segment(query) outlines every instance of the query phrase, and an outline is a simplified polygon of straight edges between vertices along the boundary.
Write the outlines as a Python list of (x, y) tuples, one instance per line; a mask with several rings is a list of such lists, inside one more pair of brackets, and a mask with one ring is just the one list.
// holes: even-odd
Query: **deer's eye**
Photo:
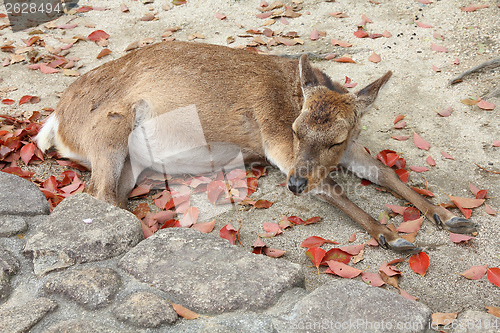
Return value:
[(345, 142), (343, 140), (342, 142), (336, 143), (330, 146), (329, 149), (333, 148), (334, 147), (339, 146)]

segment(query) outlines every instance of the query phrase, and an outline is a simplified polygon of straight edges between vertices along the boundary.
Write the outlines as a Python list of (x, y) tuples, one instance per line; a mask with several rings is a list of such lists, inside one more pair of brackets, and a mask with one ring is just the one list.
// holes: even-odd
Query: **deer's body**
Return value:
[(309, 191), (339, 207), (352, 217), (383, 245), (399, 250), (413, 250), (414, 246), (377, 222), (347, 199), (327, 174), (340, 164), (358, 175), (393, 189), (411, 201), (428, 216), (456, 232), (469, 232), (474, 228), (470, 222), (455, 217), (445, 209), (433, 205), (400, 182), (394, 172), (369, 156), (356, 141), (359, 131), (359, 120), (364, 111), (375, 99), (380, 88), (390, 78), (390, 72), (356, 94), (350, 94), (339, 84), (332, 82), (327, 75), (311, 67), (305, 55), (299, 60), (256, 54), (214, 45), (177, 42), (169, 42), (152, 45), (105, 64), (87, 73), (73, 83), (63, 95), (54, 114), (50, 117), (37, 138), (38, 144), (43, 151), (54, 145), (63, 156), (74, 159), (91, 167), (92, 177), (88, 191), (99, 199), (123, 206), (139, 172), (148, 167), (169, 173), (194, 173), (208, 171), (216, 165), (226, 165), (234, 156), (234, 146), (239, 147), (246, 162), (269, 162), (288, 175), (288, 187), (296, 194)]

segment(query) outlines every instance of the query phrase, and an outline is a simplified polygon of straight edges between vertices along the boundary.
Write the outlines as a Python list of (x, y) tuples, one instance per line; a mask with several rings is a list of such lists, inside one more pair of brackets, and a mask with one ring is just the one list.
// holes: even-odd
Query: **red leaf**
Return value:
[(31, 160), (34, 154), (35, 150), (35, 145), (32, 143), (30, 143), (23, 146), (20, 151), (21, 158), (23, 162), (27, 165)]
[(51, 74), (59, 72), (59, 70), (55, 69), (50, 67), (45, 64), (41, 63), (40, 66), (40, 71), (45, 74)]
[(420, 253), (412, 255), (409, 259), (409, 264), (411, 269), (422, 276), (424, 276), (429, 266), (429, 256), (424, 252), (420, 252)]
[(319, 39), (319, 33), (315, 28), (311, 33), (309, 38), (314, 41)]
[(346, 63), (356, 63), (352, 58), (347, 56), (344, 56), (339, 58), (333, 59), (333, 60), (337, 62)]
[(382, 279), (379, 273), (362, 272), (361, 275), (362, 280), (374, 287), (379, 287), (385, 284), (385, 283)]
[(407, 183), (409, 178), (409, 174), (407, 170), (403, 169), (398, 169), (394, 172), (399, 176), (400, 180), (404, 183)]
[(318, 268), (322, 261), (326, 253), (327, 252), (323, 249), (318, 247), (313, 247), (308, 249), (305, 253), (312, 262), (315, 267)]
[(17, 167), (8, 167), (1, 170), (3, 172), (4, 172), (16, 175), (26, 179), (30, 180), (31, 178), (35, 173), (36, 172), (25, 171), (21, 169), (22, 168), (15, 166)]
[(487, 193), (488, 191), (486, 190), (481, 190), (476, 193), (476, 199), (480, 199), (489, 198), (487, 197)]
[(285, 253), (285, 251), (277, 249), (275, 249), (264, 247), (263, 249), (263, 253), (268, 256), (271, 257), (275, 258), (280, 257)]
[(403, 215), (407, 207), (393, 205), (385, 204), (386, 207), (390, 209), (394, 212), (398, 214)]
[(26, 95), (20, 98), (19, 105), (26, 104), (24, 103), (30, 102), (32, 104), (38, 103), (40, 100), (41, 99), (37, 96)]
[(11, 105), (15, 103), (15, 101), (11, 99), (4, 99), (3, 98), (2, 103), (7, 105)]
[(486, 4), (478, 4), (476, 5), (472, 5), (461, 7), (461, 10), (467, 12), (471, 12), (475, 11), (479, 9), (487, 8), (490, 6)]
[(442, 156), (448, 159), (450, 159), (454, 160), (454, 157), (453, 157), (448, 153), (444, 151), (441, 151)]
[(108, 39), (110, 35), (105, 32), (102, 30), (97, 30), (93, 32), (86, 38), (89, 40), (96, 42), (96, 43), (102, 40), (104, 40)]
[(210, 182), (207, 186), (207, 195), (210, 202), (214, 204), (216, 203), (222, 193), (224, 193), (225, 187), (225, 186), (224, 182), (220, 180)]
[(413, 207), (408, 207), (404, 210), (403, 215), (403, 219), (405, 222), (410, 221), (412, 221), (418, 219), (420, 216), (420, 212), (417, 208)]
[(331, 40), (331, 44), (335, 46), (346, 47), (351, 47), (352, 45), (353, 44), (344, 41), (333, 39)]
[(438, 52), (446, 52), (444, 53), (448, 52), (448, 49), (442, 46), (437, 45), (433, 43), (431, 45), (431, 50)]
[(355, 36), (359, 38), (365, 38), (369, 36), (369, 35), (362, 27), (358, 27), (358, 30), (355, 32), (354, 33)]
[(374, 63), (379, 63), (381, 61), (381, 57), (374, 52), (369, 56), (368, 60)]
[(466, 242), (472, 239), (474, 239), (474, 237), (466, 235), (461, 234), (457, 234), (453, 233), (450, 232), (449, 236), (451, 241), (455, 243)]
[(150, 192), (151, 187), (152, 186), (147, 184), (145, 185), (141, 184), (132, 190), (128, 197), (131, 198), (138, 197), (146, 195)]
[(495, 104), (486, 101), (481, 99), (476, 105), (480, 108), (486, 110), (493, 110), (495, 108)]
[(348, 242), (351, 243), (355, 241), (357, 237), (356, 233), (353, 234), (349, 237)]
[(425, 167), (415, 166), (410, 166), (409, 169), (415, 172), (424, 172), (429, 171), (429, 169)]
[(204, 233), (209, 233), (214, 229), (215, 225), (215, 220), (213, 220), (213, 221), (201, 223), (196, 223), (190, 227), (192, 228), (190, 229), (194, 229)]
[(265, 209), (271, 207), (273, 204), (274, 203), (267, 200), (264, 200), (260, 199), (262, 200), (257, 200), (254, 205), (255, 208), (260, 209)]
[(304, 221), (300, 218), (296, 216), (289, 216), (291, 217), (287, 217), (287, 220), (292, 223), (298, 225), (303, 224), (306, 222)]
[(402, 136), (396, 135), (392, 135), (391, 137), (396, 140), (400, 141), (404, 141), (409, 139), (409, 136)]
[(147, 203), (140, 203), (134, 210), (132, 213), (139, 219), (142, 220), (150, 210), (150, 209)]
[(485, 204), (485, 212), (490, 215), (496, 215), (497, 213), (498, 212), (489, 206), (490, 205)]
[(344, 278), (353, 278), (357, 276), (362, 273), (362, 270), (357, 269), (340, 262), (333, 260), (328, 260), (327, 263), (329, 267), (335, 274)]
[(364, 248), (364, 244), (359, 244), (357, 245), (352, 245), (340, 247), (340, 251), (341, 250), (351, 255), (358, 255)]
[(238, 231), (229, 223), (220, 229), (220, 237), (227, 240), (233, 245), (235, 245), (235, 241), (237, 236)]
[(453, 110), (451, 107), (449, 107), (443, 110), (438, 112), (438, 114), (442, 117), (448, 117), (452, 114)]
[(179, 220), (181, 227), (189, 227), (196, 223), (199, 215), (199, 211), (198, 208), (194, 207), (189, 207), (184, 214), (182, 218), (182, 219)]
[(406, 117), (403, 115), (398, 115), (394, 120), (394, 124), (398, 123), (399, 121), (404, 119)]
[(354, 88), (357, 84), (358, 83), (354, 83), (350, 82), (352, 81), (350, 77), (345, 76), (345, 80), (344, 87), (349, 88)]
[(434, 26), (427, 24), (426, 24), (422, 22), (416, 22), (417, 26), (423, 28), (431, 28)]
[(416, 147), (421, 148), (419, 149), (427, 150), (430, 148), (430, 144), (419, 135), (416, 133), (414, 133), (413, 137), (413, 141)]
[(394, 125), (393, 127), (396, 129), (402, 129), (406, 127), (406, 123), (405, 121), (401, 121), (395, 124)]
[(419, 219), (403, 222), (398, 226), (396, 230), (399, 232), (406, 233), (411, 233), (420, 230), (423, 221), (423, 217), (417, 218)]
[(431, 166), (435, 166), (436, 164), (435, 160), (430, 156), (429, 155), (426, 159), (426, 163)]
[(430, 191), (426, 189), (422, 189), (414, 187), (411, 187), (411, 189), (420, 194), (423, 195), (431, 197), (434, 197), (434, 194)]
[(332, 260), (344, 263), (344, 264), (348, 264), (350, 261), (352, 257), (350, 254), (345, 252), (338, 248), (333, 248), (326, 252), (321, 264), (324, 265), (329, 265), (325, 262), (331, 260)]
[(500, 140), (494, 140), (492, 145), (495, 147), (500, 147)]
[(492, 267), (494, 268), (489, 268), (487, 272), (487, 277), (489, 281), (499, 287), (500, 287), (500, 268), (496, 267)]
[(468, 279), (475, 280), (477, 280), (483, 277), (487, 270), (487, 266), (486, 265), (483, 265), (479, 266), (473, 266), (471, 267), (467, 270), (460, 274)]
[(322, 218), (319, 216), (314, 216), (316, 217), (312, 217), (308, 219), (304, 222), (304, 225), (313, 224), (318, 222), (321, 221)]
[(461, 197), (449, 196), (450, 200), (456, 205), (458, 206), (458, 205), (464, 208), (476, 208), (482, 205), (483, 204), (485, 200), (483, 199), (469, 198)]
[(263, 228), (266, 232), (271, 233), (275, 235), (281, 234), (282, 232), (282, 230), (278, 223), (269, 223), (265, 222), (264, 224), (263, 222)]
[(303, 247), (310, 248), (319, 247), (325, 243), (338, 244), (334, 241), (325, 239), (321, 237), (317, 236), (312, 236), (310, 237), (309, 237), (302, 242), (300, 246)]

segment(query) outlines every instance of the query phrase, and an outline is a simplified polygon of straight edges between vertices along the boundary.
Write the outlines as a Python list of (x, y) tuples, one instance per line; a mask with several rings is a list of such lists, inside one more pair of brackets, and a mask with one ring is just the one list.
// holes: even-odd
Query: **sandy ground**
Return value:
[[(426, 166), (425, 160), (430, 154), (438, 164), (425, 174), (410, 173), (410, 185), (422, 187), (426, 185), (421, 174), (428, 180), (430, 190), (436, 194), (435, 203), (448, 202), (446, 194), (473, 197), (468, 188), (469, 182), (489, 192), (488, 205), (500, 210), (499, 175), (481, 170), (475, 164), (500, 172), (499, 148), (493, 147), (493, 140), (500, 140), (499, 117), (500, 97), (488, 98), (497, 105), (491, 112), (463, 104), (460, 99), (483, 96), (497, 89), (500, 76), (498, 69), (467, 77), (464, 82), (451, 86), (447, 82), (454, 76), (485, 61), (500, 57), (499, 1), (476, 1), (490, 6), (473, 12), (462, 11), (460, 7), (470, 5), (468, 1), (438, 1), (425, 5), (415, 0), (380, 0), (378, 4), (368, 1), (342, 0), (333, 2), (317, 1), (303, 1), (300, 17), (279, 19), (267, 28), (275, 31), (296, 32), (304, 43), (293, 46), (258, 47), (262, 51), (277, 54), (298, 54), (304, 51), (352, 56), (356, 64), (339, 63), (332, 61), (317, 61), (313, 64), (328, 73), (332, 79), (343, 82), (347, 75), (361, 88), (390, 69), (395, 73), (370, 112), (363, 120), (364, 128), (361, 140), (373, 153), (387, 148), (397, 151), (413, 166)], [(160, 42), (166, 29), (178, 26), (182, 28), (171, 35), (178, 40), (188, 40), (192, 34), (202, 34), (204, 39), (195, 39), (193, 43), (227, 44), (227, 37), (235, 38), (232, 47), (242, 47), (251, 42), (253, 37), (244, 37), (249, 29), (263, 30), (266, 19), (257, 18), (259, 1), (188, 0), (186, 4), (165, 10), (165, 1), (123, 1), (130, 11), (120, 11), (121, 0), (105, 1), (82, 1), (78, 4), (107, 8), (59, 18), (55, 25), (78, 23), (77, 27), (69, 29), (50, 29), (40, 26), (45, 44), (54, 48), (67, 44), (63, 39), (79, 35), (85, 37), (99, 28), (109, 34), (110, 55), (95, 59), (103, 48), (90, 41), (78, 41), (69, 50), (69, 56), (80, 58), (77, 70), (82, 73), (125, 54), (125, 48), (133, 42), (148, 41)], [(472, 219), (479, 224), (479, 236), (468, 245), (456, 245), (450, 242), (447, 232), (439, 230), (427, 219), (416, 241), (430, 256), (430, 266), (426, 275), (422, 277), (412, 272), (406, 262), (400, 265), (403, 275), (399, 285), (436, 312), (457, 312), (467, 309), (484, 311), (484, 306), (500, 306), (500, 289), (487, 281), (486, 277), (476, 281), (468, 280), (458, 274), (473, 265), (500, 266), (499, 217), (487, 215), (481, 206), (473, 211)], [(305, 238), (314, 235), (336, 240), (344, 245), (353, 233), (357, 233), (355, 244), (369, 241), (368, 235), (350, 219), (338, 210), (313, 198), (296, 197), (276, 186), (286, 178), (274, 169), (271, 174), (260, 182), (260, 188), (252, 197), (256, 199), (267, 199), (276, 203), (267, 210), (227, 211), (217, 218), (215, 232), (229, 222), (237, 224), (242, 221), (241, 242), (249, 248), (262, 229), (262, 222), (278, 222), (282, 215), (297, 215), (304, 218), (318, 215), (324, 218), (320, 224), (298, 227), (266, 241), (270, 246), (287, 251), (284, 258), (304, 265), (310, 290), (334, 277), (323, 275), (320, 281), (300, 245)], [(0, 98), (15, 99), (16, 104), (9, 106), (0, 104), (0, 113), (29, 115), (31, 111), (49, 107), (55, 108), (60, 94), (75, 78), (61, 73), (46, 74), (28, 69), (24, 61), (0, 68)], [(348, 188), (353, 201), (375, 217), (385, 209), (384, 204), (404, 205), (404, 201), (377, 190), (375, 186), (359, 187), (359, 180), (346, 174), (337, 180)], [(355, 266), (375, 273), (381, 263), (399, 257), (397, 253), (367, 247), (363, 260)], [(12, 33), (9, 28), (0, 30), (0, 45), (12, 41), (16, 48), (25, 47), (23, 40), (31, 38), (26, 31)], [(364, 14), (374, 22), (365, 25), (369, 33), (391, 32), (391, 38), (358, 38), (353, 35)], [(417, 149), (410, 140), (396, 142), (390, 135), (413, 135), (414, 130), (432, 144), (429, 151)], [(38, 175), (58, 174), (60, 169), (52, 164), (44, 164), (36, 168)], [(16, 105), (23, 95), (40, 95), (41, 103)], [(393, 129), (393, 119), (400, 114), (405, 115), (408, 126), (401, 130)], [(331, 45), (332, 38), (354, 44), (349, 49)], [(314, 41), (308, 38), (314, 29), (326, 32), (326, 36)], [(442, 118), (435, 113), (451, 106), (454, 111), (450, 117)], [(431, 43), (448, 48), (448, 52), (431, 51)], [(379, 63), (369, 62), (368, 57), (374, 52), (382, 57)], [(141, 17), (149, 13), (156, 15), (154, 21), (140, 21)], [(332, 12), (344, 12), (347, 18), (334, 18)], [(441, 156), (441, 150), (449, 153), (456, 159), (450, 160)], [(423, 22), (432, 28), (419, 27), (414, 22)], [(0, 52), (0, 61), (8, 57), (8, 53)], [(217, 19), (216, 13), (227, 15), (224, 20)], [(45, 48), (35, 47), (42, 53), (49, 53)], [(442, 40), (432, 36), (437, 33), (442, 36)], [(433, 65), (439, 68), (440, 72), (433, 71)], [(459, 65), (452, 64), (458, 57)], [(402, 220), (394, 218), (396, 225)]]

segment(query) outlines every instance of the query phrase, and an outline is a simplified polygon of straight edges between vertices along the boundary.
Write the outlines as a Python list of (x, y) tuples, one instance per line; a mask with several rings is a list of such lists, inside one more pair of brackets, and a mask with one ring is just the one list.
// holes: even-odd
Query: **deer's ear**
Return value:
[(392, 71), (388, 71), (385, 75), (370, 84), (356, 93), (357, 98), (356, 99), (357, 109), (358, 115), (362, 115), (367, 109), (375, 100), (377, 96), (379, 91), (389, 79), (392, 75)]
[(307, 96), (308, 90), (311, 88), (319, 85), (319, 82), (310, 63), (306, 54), (304, 54), (300, 57), (299, 64), (299, 69), (302, 91), (304, 96)]

